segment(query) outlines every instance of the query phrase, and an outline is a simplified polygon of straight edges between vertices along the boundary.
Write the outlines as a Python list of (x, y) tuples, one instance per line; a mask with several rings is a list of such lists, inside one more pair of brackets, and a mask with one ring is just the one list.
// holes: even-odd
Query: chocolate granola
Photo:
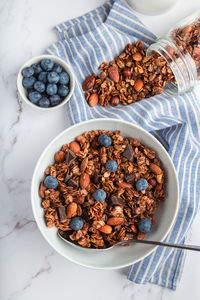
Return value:
[[(183, 53), (184, 57), (188, 53), (190, 54), (195, 64), (197, 72), (198, 80), (200, 77), (200, 18), (198, 17), (193, 23), (182, 27), (179, 27), (172, 31), (171, 36), (173, 42), (176, 46), (182, 55)], [(180, 56), (176, 50), (169, 46), (168, 49), (169, 52), (175, 60), (179, 58), (179, 56)]]
[(101, 106), (106, 106), (110, 104), (115, 107), (119, 104), (127, 105), (146, 98), (162, 93), (164, 88), (168, 82), (175, 82), (174, 76), (167, 62), (157, 53), (153, 53), (152, 55), (146, 56), (146, 50), (143, 46), (142, 41), (141, 41), (127, 45), (120, 55), (114, 58), (110, 63), (104, 61), (99, 67), (102, 73), (88, 76), (83, 83), (82, 87), (85, 92), (85, 97), (91, 107), (97, 104)]
[[(125, 241), (131, 239), (135, 236), (139, 239), (143, 239), (146, 235), (138, 230), (138, 222), (143, 218), (149, 218), (154, 224), (154, 213), (160, 202), (164, 200), (165, 196), (164, 189), (164, 173), (161, 164), (154, 151), (143, 145), (137, 139), (124, 137), (120, 133), (120, 131), (112, 132), (104, 130), (93, 130), (76, 137), (76, 141), (63, 145), (61, 149), (55, 153), (55, 162), (45, 169), (45, 179), (40, 183), (39, 194), (42, 199), (42, 205), (46, 224), (49, 228), (56, 226), (64, 237), (70, 241), (83, 247), (94, 248), (105, 248), (118, 242), (123, 240)], [(111, 145), (107, 147), (100, 145), (98, 137), (105, 134), (111, 139)], [(72, 230), (72, 220), (78, 217), (83, 221), (83, 227), (79, 230)], [(47, 177), (52, 178), (57, 182), (57, 188), (47, 188), (45, 184)], [(94, 192), (100, 189), (103, 190), (106, 198), (98, 201), (94, 199)], [(138, 190), (136, 187), (138, 182), (141, 178), (146, 182), (148, 187), (144, 190)], [(114, 161), (117, 168), (116, 172), (111, 172), (106, 169), (110, 160)]]

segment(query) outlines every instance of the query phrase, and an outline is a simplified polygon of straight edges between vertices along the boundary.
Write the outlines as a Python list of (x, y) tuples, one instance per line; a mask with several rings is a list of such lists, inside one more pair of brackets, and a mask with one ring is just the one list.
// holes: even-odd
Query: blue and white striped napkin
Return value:
[[(81, 86), (83, 81), (88, 75), (98, 72), (98, 66), (104, 61), (110, 61), (123, 50), (127, 43), (132, 43), (139, 39), (143, 40), (144, 44), (152, 43), (156, 38), (140, 21), (126, 3), (121, 0), (113, 1), (111, 0), (102, 6), (82, 16), (63, 23), (55, 27), (60, 39), (48, 48), (46, 53), (59, 56), (69, 64), (75, 73), (77, 80), (74, 95), (67, 104), (66, 111), (71, 124), (94, 118), (108, 117), (127, 120), (141, 126), (155, 136), (167, 149), (172, 159), (178, 174), (180, 193), (180, 207), (175, 224), (165, 241), (172, 243), (184, 243), (184, 237), (196, 214), (199, 203), (200, 161), (200, 145), (199, 141), (200, 129), (200, 111), (199, 100), (195, 92), (168, 99), (165, 95), (161, 95), (126, 106), (120, 105), (116, 107), (108, 106), (104, 108), (99, 106), (89, 107), (85, 100)], [(175, 289), (184, 264), (185, 254), (182, 250), (158, 247), (156, 251), (141, 261), (131, 266), (128, 275), (128, 279), (137, 283), (145, 283), (149, 282)]]

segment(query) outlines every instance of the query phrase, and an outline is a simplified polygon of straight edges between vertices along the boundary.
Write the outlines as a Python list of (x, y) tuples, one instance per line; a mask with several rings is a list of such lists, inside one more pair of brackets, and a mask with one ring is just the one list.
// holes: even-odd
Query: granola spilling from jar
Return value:
[(120, 241), (126, 241), (135, 237), (142, 240), (149, 231), (154, 223), (154, 213), (160, 202), (164, 200), (165, 196), (164, 189), (164, 173), (160, 161), (156, 156), (155, 152), (139, 142), (138, 139), (123, 137), (118, 130), (115, 133), (104, 130), (93, 130), (82, 134), (69, 144), (64, 144), (59, 151), (55, 153), (55, 162), (45, 169), (45, 178), (41, 183), (39, 189), (39, 194), (42, 199), (42, 204), (46, 224), (49, 228), (56, 226), (63, 237), (72, 242), (83, 247), (94, 248), (106, 248)]
[[(195, 64), (197, 72), (198, 78), (200, 78), (200, 18), (198, 17), (194, 22), (190, 24), (185, 26), (181, 26), (172, 31), (171, 36), (173, 42), (177, 47), (181, 54), (186, 55), (188, 51), (191, 56)], [(169, 46), (168, 49), (169, 53), (171, 54), (173, 58), (178, 58), (180, 54), (172, 47)]]
[(85, 96), (86, 100), (90, 106), (94, 106), (98, 104), (101, 106), (106, 106), (110, 104), (115, 107), (119, 104), (127, 105), (146, 98), (162, 93), (164, 88), (168, 82), (175, 82), (174, 76), (167, 62), (160, 55), (155, 53), (146, 57), (146, 50), (143, 46), (142, 41), (141, 41), (127, 45), (121, 54), (113, 59), (110, 63), (104, 61), (99, 67), (101, 74), (93, 74), (87, 77), (83, 83), (82, 87), (85, 92)]

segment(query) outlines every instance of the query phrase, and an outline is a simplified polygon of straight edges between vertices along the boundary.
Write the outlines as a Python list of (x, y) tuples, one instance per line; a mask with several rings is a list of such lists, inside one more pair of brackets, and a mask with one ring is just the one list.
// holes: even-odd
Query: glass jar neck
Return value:
[(184, 53), (180, 52), (180, 51), (173, 42), (166, 38), (159, 38), (156, 42), (150, 45), (147, 50), (147, 55), (151, 55), (153, 52), (157, 52), (160, 55), (166, 60), (172, 71), (176, 79), (176, 83), (168, 83), (165, 88), (165, 93), (170, 96), (180, 94), (191, 91), (194, 88), (195, 82), (197, 79), (197, 73), (195, 65), (193, 60), (189, 53), (184, 48)]

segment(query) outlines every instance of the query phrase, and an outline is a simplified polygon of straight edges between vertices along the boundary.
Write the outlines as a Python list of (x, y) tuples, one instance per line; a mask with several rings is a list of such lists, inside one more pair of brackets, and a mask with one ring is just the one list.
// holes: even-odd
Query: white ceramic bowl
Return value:
[(54, 159), (54, 154), (60, 149), (63, 144), (73, 141), (75, 137), (80, 135), (86, 131), (104, 129), (112, 131), (120, 130), (123, 136), (137, 138), (144, 144), (157, 152), (157, 156), (161, 159), (166, 175), (167, 180), (166, 185), (166, 200), (160, 204), (159, 208), (156, 213), (156, 223), (153, 227), (152, 231), (147, 235), (147, 239), (162, 241), (172, 227), (178, 210), (178, 182), (174, 166), (167, 152), (157, 139), (140, 127), (127, 122), (111, 119), (96, 119), (90, 121), (82, 122), (67, 129), (58, 135), (44, 150), (39, 159), (35, 168), (32, 180), (31, 195), (33, 212), (37, 223), (40, 230), (46, 240), (55, 250), (66, 258), (78, 264), (92, 268), (105, 269), (115, 269), (127, 266), (144, 258), (157, 248), (156, 246), (137, 244), (126, 247), (118, 247), (105, 251), (93, 251), (79, 247), (75, 247), (65, 242), (58, 237), (56, 228), (48, 229), (45, 224), (43, 208), (41, 206), (41, 200), (38, 194), (39, 185), (44, 176), (44, 171), (47, 166), (53, 163)]
[[(58, 57), (53, 55), (41, 55), (32, 58), (26, 62), (24, 64), (20, 69), (18, 73), (17, 80), (17, 86), (19, 93), (21, 97), (26, 103), (32, 107), (43, 111), (56, 109), (62, 106), (69, 101), (73, 93), (75, 85), (75, 79), (74, 75), (72, 71), (66, 62)], [(38, 106), (32, 103), (27, 97), (27, 90), (23, 87), (22, 82), (23, 78), (22, 74), (22, 70), (26, 67), (30, 67), (32, 64), (40, 62), (41, 60), (46, 58), (51, 59), (52, 59), (52, 61), (61, 65), (64, 71), (65, 71), (69, 74), (70, 78), (70, 83), (69, 88), (70, 90), (68, 95), (64, 98), (63, 99), (61, 103), (57, 105), (52, 107), (44, 108)]]

